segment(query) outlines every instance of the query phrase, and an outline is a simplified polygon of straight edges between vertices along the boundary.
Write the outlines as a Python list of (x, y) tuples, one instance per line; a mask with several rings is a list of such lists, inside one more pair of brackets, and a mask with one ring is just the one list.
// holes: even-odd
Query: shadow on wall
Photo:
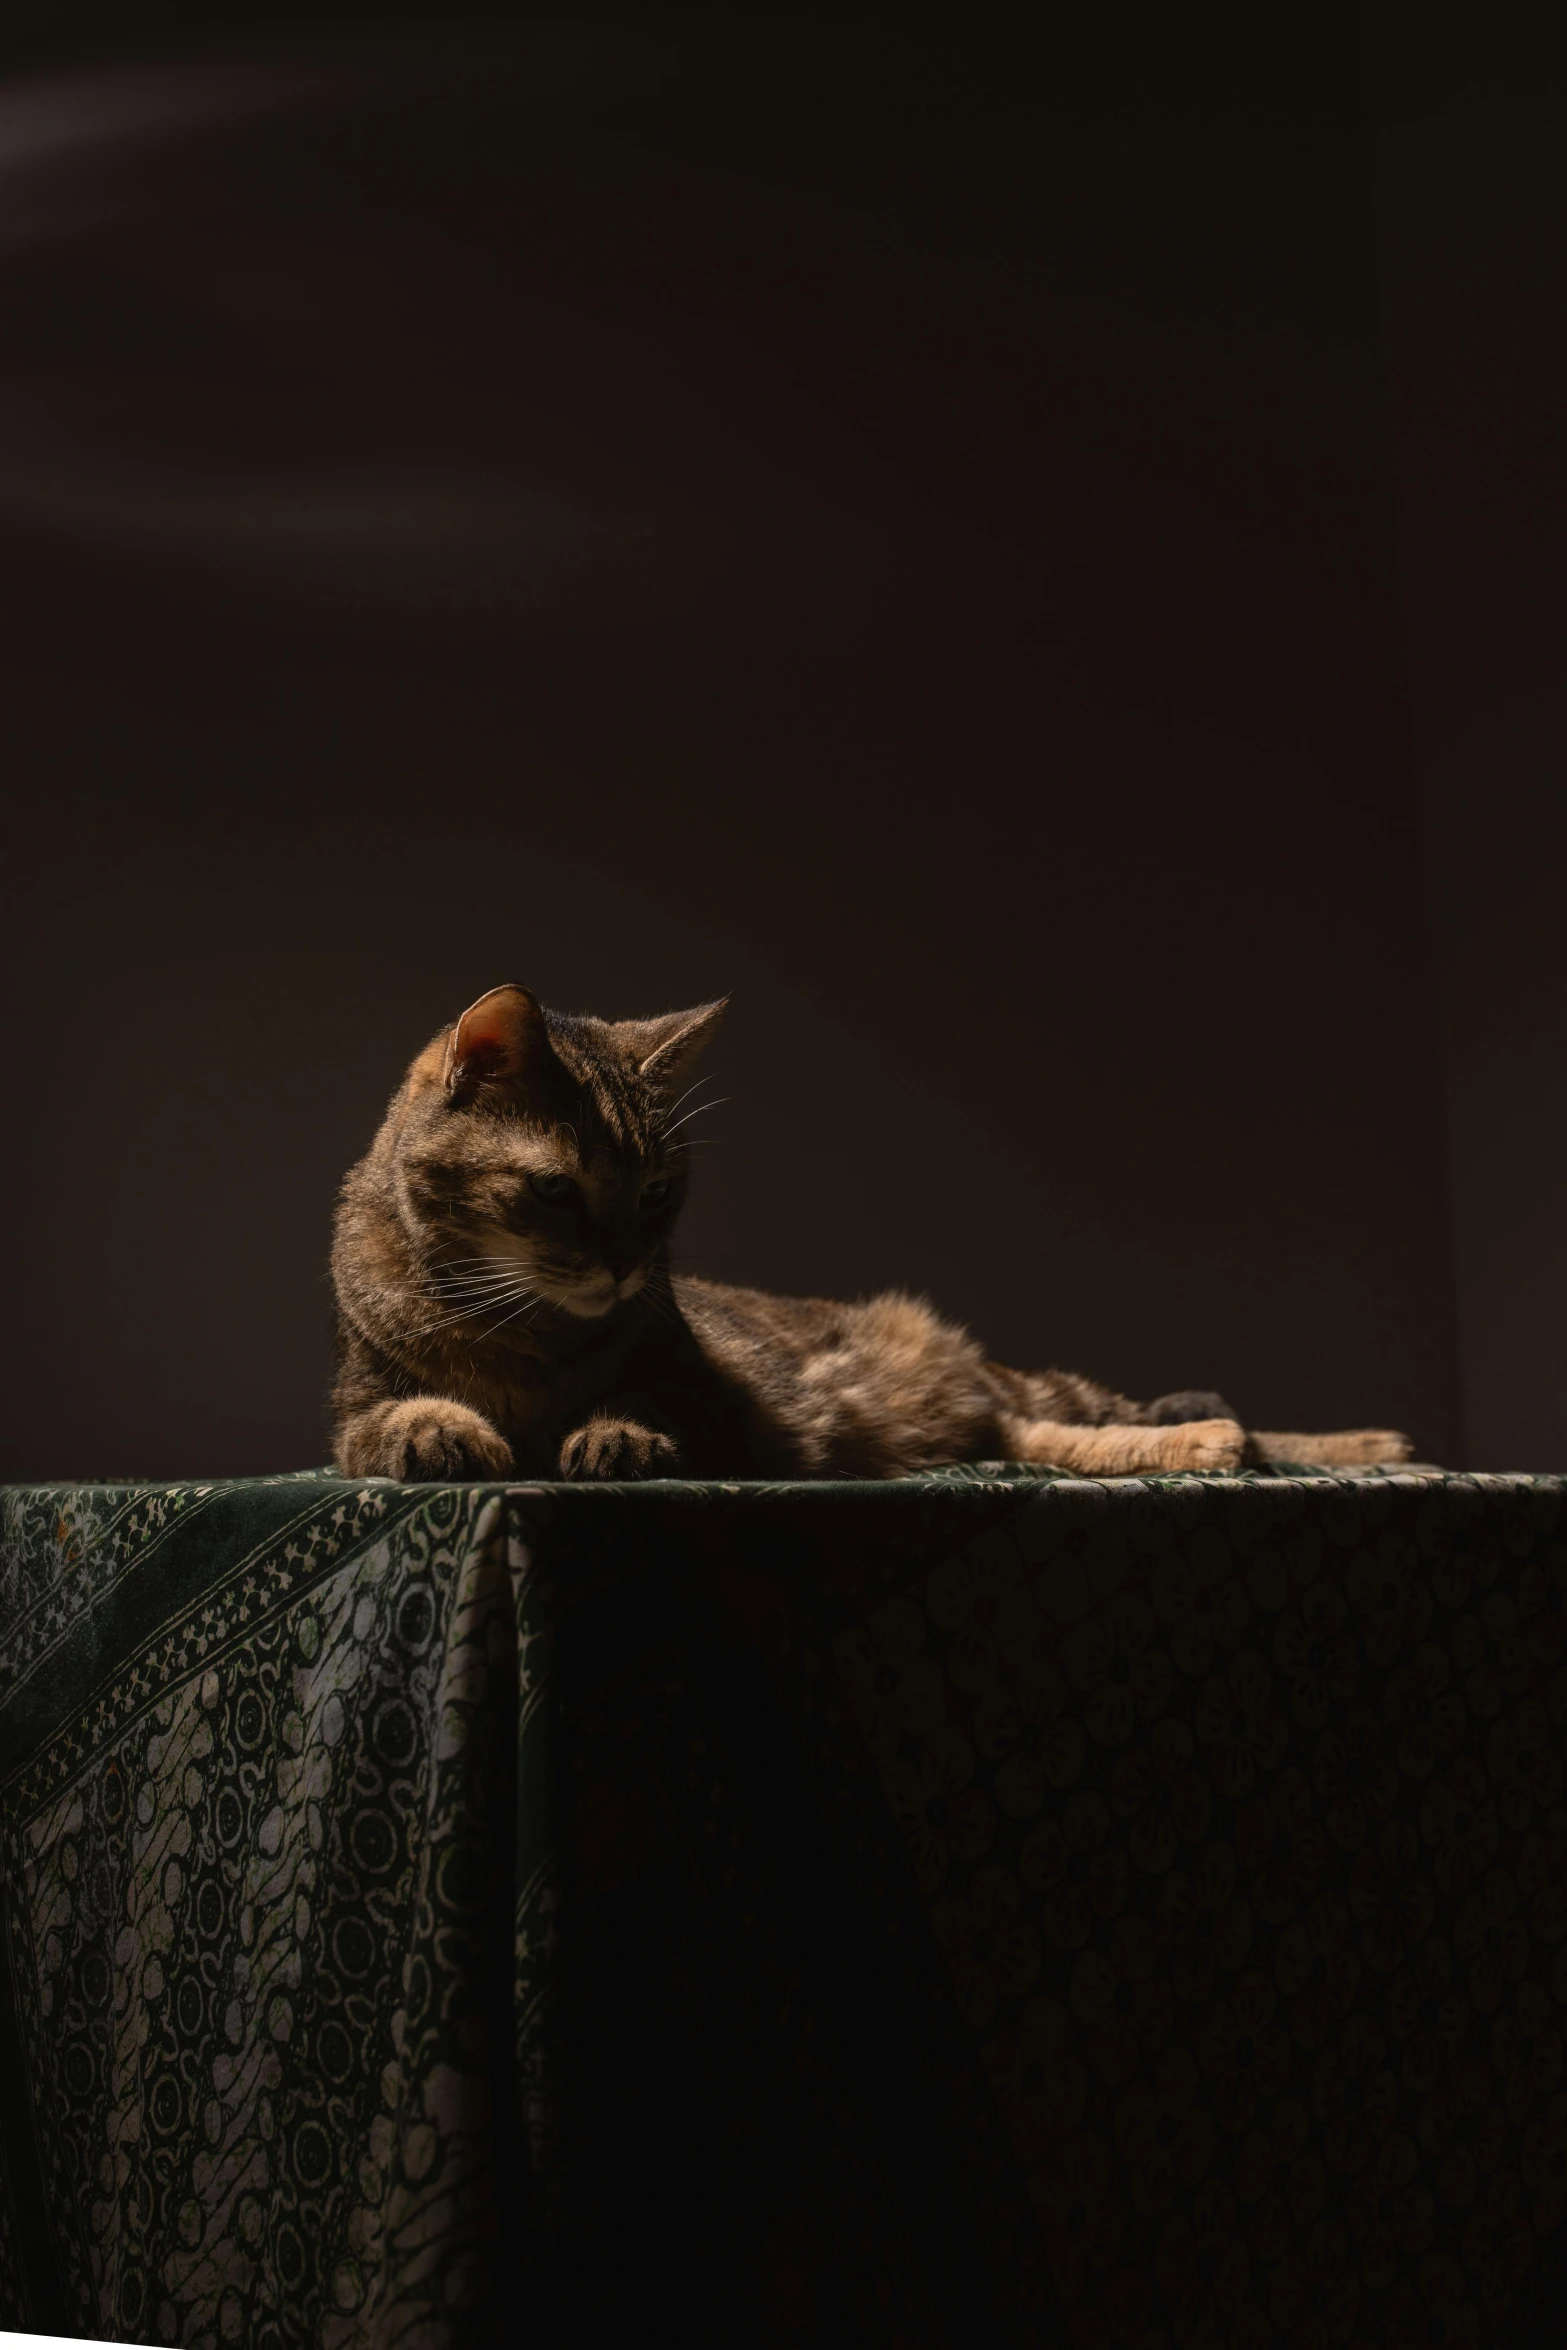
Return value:
[(831, 1293), (896, 1281), (927, 1290), (1015, 1362), (1067, 1362), (1140, 1392), (1211, 1383), (1263, 1425), (1403, 1422), (1435, 1458), (1460, 1446), (1434, 1039), (1397, 669), (1383, 379), (1351, 113), (1249, 93), (1087, 93), (977, 34), (963, 71), (915, 29), (643, 20), (491, 48), (405, 48), (355, 66), (165, 68), (13, 86), (0, 97), (0, 594), (13, 793), (11, 1067), (29, 1071), (24, 1150), (7, 1161), (17, 1375), (4, 1430), (6, 1475), (260, 1470), (322, 1458), (330, 1334), (324, 1251), (333, 1189), (412, 1051), (465, 1000), (510, 976), (564, 1006), (641, 1012), (735, 988), (724, 1092), (686, 1237), (716, 1274)]

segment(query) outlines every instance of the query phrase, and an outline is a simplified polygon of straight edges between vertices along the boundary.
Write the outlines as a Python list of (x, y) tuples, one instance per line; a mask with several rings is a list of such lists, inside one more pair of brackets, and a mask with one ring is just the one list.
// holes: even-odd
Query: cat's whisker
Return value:
[(501, 1274), (511, 1277), (522, 1277), (529, 1268), (516, 1257), (489, 1256), (441, 1266), (432, 1269), (435, 1278), (482, 1278), (492, 1274)]
[(442, 1318), (424, 1326), (409, 1334), (422, 1340), (428, 1340), (458, 1324), (475, 1320), (475, 1315), (466, 1312)]
[(516, 1258), (494, 1253), (464, 1259), (448, 1260), (446, 1264), (436, 1269), (438, 1273), (502, 1272), (508, 1274), (518, 1274), (522, 1268)]
[(683, 1117), (664, 1127), (661, 1131), (661, 1139), (666, 1140), (691, 1119), (718, 1107), (725, 1106), (736, 1097), (718, 1097), (717, 1099), (701, 1103)]
[(484, 1285), (467, 1291), (452, 1289), (430, 1292), (432, 1303), (456, 1307), (460, 1305), (476, 1306), (490, 1299), (519, 1293), (519, 1285), (511, 1281)]
[(511, 1303), (511, 1292), (506, 1295), (465, 1304), (437, 1318), (425, 1326), (426, 1335), (463, 1322), (476, 1322), (486, 1313)]
[(527, 1298), (500, 1322), (485, 1332), (486, 1339), (491, 1339), (510, 1322), (514, 1320), (522, 1313), (531, 1309), (536, 1312), (543, 1300), (540, 1295)]
[(671, 1105), (664, 1124), (660, 1129), (661, 1134), (669, 1131), (667, 1119), (673, 1117), (674, 1113), (692, 1094), (697, 1092), (705, 1085), (716, 1081), (716, 1072), (700, 1078), (683, 1092)]
[(465, 1320), (475, 1320), (498, 1307), (511, 1304), (514, 1299), (520, 1299), (523, 1305), (541, 1303), (541, 1293), (517, 1284), (508, 1284), (502, 1291), (466, 1301), (451, 1312), (438, 1317), (421, 1328), (415, 1335), (426, 1336)]
[(511, 1277), (467, 1277), (460, 1281), (448, 1281), (426, 1285), (425, 1294), (439, 1298), (449, 1297), (454, 1298), (482, 1293), (490, 1289), (507, 1286)]
[(683, 1327), (681, 1318), (673, 1306), (673, 1302), (665, 1299), (651, 1289), (645, 1288), (637, 1295), (657, 1319), (674, 1329)]

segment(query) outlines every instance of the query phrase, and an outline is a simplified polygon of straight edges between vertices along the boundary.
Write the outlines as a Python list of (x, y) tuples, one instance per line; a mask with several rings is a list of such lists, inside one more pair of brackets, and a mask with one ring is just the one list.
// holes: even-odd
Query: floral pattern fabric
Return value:
[(399, 1487), (310, 1476), (233, 1485), (12, 1491), (0, 1522), (0, 1829), (6, 1964), (0, 1975), (0, 2322), (199, 2346), (547, 2343), (676, 2309), (694, 2339), (901, 2344), (1524, 2346), (1556, 2339), (1567, 2246), (1567, 1483), (1549, 1478), (1294, 1475), (1086, 1482), (998, 1469), (875, 1486)]

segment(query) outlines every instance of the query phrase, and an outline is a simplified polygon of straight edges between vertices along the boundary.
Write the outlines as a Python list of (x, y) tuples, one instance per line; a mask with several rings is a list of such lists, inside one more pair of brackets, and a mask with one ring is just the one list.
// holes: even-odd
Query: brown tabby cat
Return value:
[(505, 1476), (892, 1477), (955, 1461), (1005, 1458), (1090, 1475), (1236, 1468), (1244, 1459), (1366, 1465), (1407, 1458), (1408, 1441), (1390, 1431), (1246, 1435), (1218, 1396), (1184, 1393), (1143, 1407), (1070, 1372), (1023, 1373), (986, 1361), (974, 1341), (918, 1300), (893, 1292), (850, 1305), (777, 1297), (670, 1273), (668, 1248), (688, 1183), (682, 1089), (725, 1008), (720, 1002), (654, 1019), (614, 1023), (547, 1011), (520, 985), (486, 993), (415, 1059), (369, 1152), (345, 1180), (331, 1260), (340, 1315), (341, 1368), (335, 1394), (337, 1464), (344, 1473), (410, 1480)]

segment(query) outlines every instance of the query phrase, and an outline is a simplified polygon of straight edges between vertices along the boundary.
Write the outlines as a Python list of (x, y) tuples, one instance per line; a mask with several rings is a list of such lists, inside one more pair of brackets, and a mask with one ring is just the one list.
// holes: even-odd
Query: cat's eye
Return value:
[(669, 1178), (655, 1178), (644, 1185), (641, 1192), (640, 1203), (644, 1210), (655, 1210), (667, 1204), (674, 1188), (673, 1180)]
[(536, 1199), (547, 1205), (561, 1207), (576, 1199), (579, 1188), (575, 1180), (567, 1175), (530, 1172), (527, 1177), (528, 1188)]

